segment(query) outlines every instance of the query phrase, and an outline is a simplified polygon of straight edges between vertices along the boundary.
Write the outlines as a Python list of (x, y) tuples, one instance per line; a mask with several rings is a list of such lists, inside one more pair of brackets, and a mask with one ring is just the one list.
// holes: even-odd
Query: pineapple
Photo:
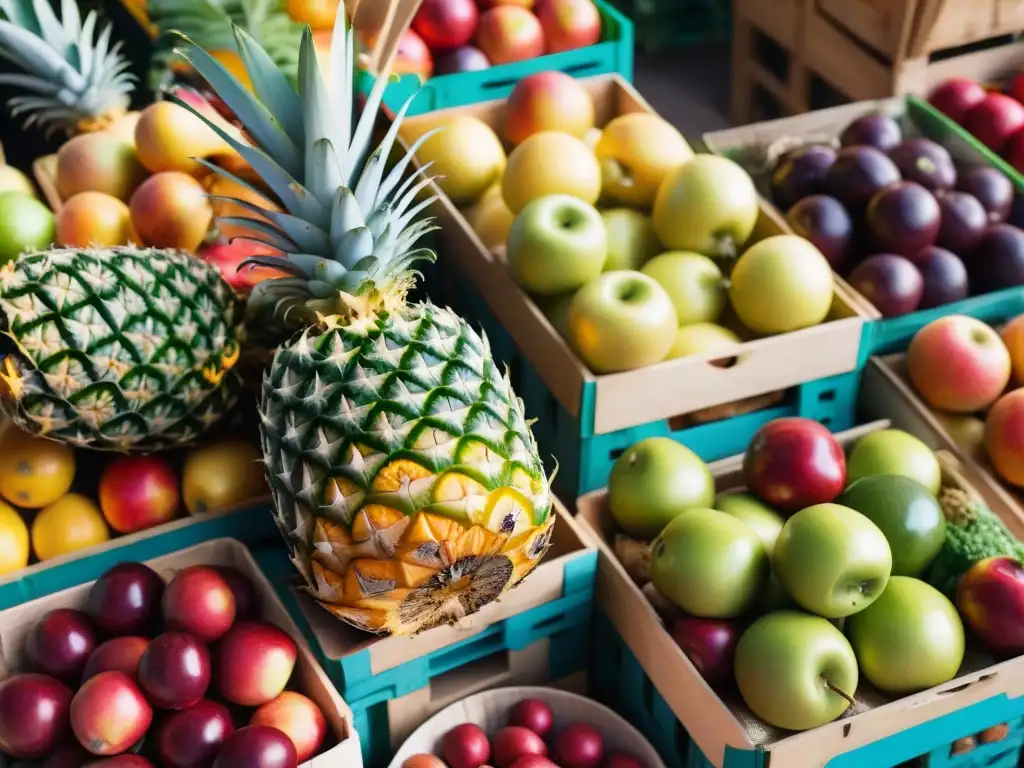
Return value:
[(520, 401), (491, 356), (487, 341), (452, 311), (428, 303), (409, 304), (405, 297), (415, 282), (414, 262), (436, 256), (415, 244), (435, 226), (418, 218), (436, 197), (419, 200), (428, 183), (421, 170), (403, 181), (417, 145), (387, 175), (384, 171), (408, 102), (376, 150), (366, 158), (387, 77), (381, 75), (354, 130), (352, 125), (354, 37), (342, 12), (332, 34), (330, 87), (321, 77), (310, 29), (305, 30), (300, 50), (298, 94), (249, 34), (235, 30), (255, 93), (251, 94), (207, 52), (193, 46), (181, 52), (239, 118), (257, 146), (234, 145), (280, 201), (284, 213), (237, 200), (237, 204), (271, 222), (233, 216), (231, 224), (251, 224), (254, 237), (283, 251), (283, 257), (257, 257), (251, 262), (285, 272), (287, 276), (258, 284), (248, 302), (253, 318), (273, 309), (289, 338), (277, 349), (263, 382), (260, 406), (262, 446), (278, 524), (307, 590), (331, 614), (365, 631), (405, 635), (461, 619), (500, 597), (532, 571), (549, 545), (554, 516), (548, 481)]
[(67, 134), (103, 130), (127, 114), (130, 95), (134, 89), (134, 78), (128, 70), (129, 64), (120, 54), (121, 43), (110, 44), (112, 28), (109, 24), (93, 39), (99, 19), (94, 11), (87, 14), (83, 22), (74, 0), (61, 0), (61, 20), (56, 17), (47, 0), (0, 0), (0, 23), (0, 57), (7, 59), (23, 70), (24, 74), (0, 74), (0, 84), (24, 89), (29, 94), (12, 98), (9, 103), (13, 116), (26, 115), (25, 128), (38, 124), (44, 128), (48, 136), (59, 130)]
[(231, 408), (237, 396), (238, 378), (233, 368), (238, 356), (243, 312), (240, 301), (215, 269), (184, 252), (127, 247), (104, 250), (62, 249), (22, 256), (0, 268), (0, 409), (24, 429), (35, 434), (79, 446), (118, 451), (152, 451), (190, 443)]

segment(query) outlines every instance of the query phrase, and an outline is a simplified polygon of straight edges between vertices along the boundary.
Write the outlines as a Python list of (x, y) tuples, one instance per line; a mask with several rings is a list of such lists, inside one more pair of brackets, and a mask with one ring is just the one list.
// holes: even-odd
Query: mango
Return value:
[(56, 242), (63, 247), (106, 247), (139, 243), (140, 239), (133, 229), (129, 210), (125, 203), (114, 196), (102, 192), (86, 191), (67, 199), (56, 216)]
[(66, 200), (82, 192), (89, 191), (103, 192), (125, 202), (149, 174), (140, 162), (133, 145), (114, 133), (98, 132), (73, 137), (62, 146), (57, 153), (56, 186), (61, 198)]
[(174, 171), (168, 171), (153, 175), (138, 188), (129, 203), (132, 223), (146, 245), (164, 248), (176, 248), (188, 251), (196, 251), (206, 236), (213, 218), (213, 209), (201, 183), (187, 174)]

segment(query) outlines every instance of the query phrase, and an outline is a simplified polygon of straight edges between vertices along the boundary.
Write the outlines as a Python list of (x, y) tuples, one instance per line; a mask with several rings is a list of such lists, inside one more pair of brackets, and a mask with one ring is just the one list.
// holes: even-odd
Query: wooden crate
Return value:
[[(950, 50), (950, 45), (963, 45), (963, 39), (952, 42), (954, 28), (968, 38), (976, 35), (946, 9), (930, 29), (937, 31), (933, 37), (916, 38), (916, 26), (896, 21), (900, 7), (917, 7), (919, 0), (778, 0), (770, 5), (756, 0), (736, 0), (734, 16), (733, 63), (731, 107), (734, 123), (743, 124), (757, 120), (797, 114), (850, 101), (859, 101), (908, 94), (922, 95), (950, 76), (966, 76), (1024, 60), (1024, 43), (991, 34), (982, 35), (979, 50)], [(999, 0), (986, 0), (1002, 7), (1001, 24), (1020, 27), (1015, 15), (1024, 13), (1024, 3), (1017, 3), (1021, 8), (1007, 11)], [(959, 7), (960, 0), (947, 0), (943, 7)]]
[[(878, 747), (869, 756), (847, 754), (983, 701), (1024, 696), (1024, 656), (998, 663), (984, 654), (968, 655), (956, 678), (934, 688), (891, 701), (862, 680), (857, 692), (858, 708), (850, 714), (820, 727), (796, 734), (767, 727), (747, 710), (735, 692), (712, 690), (666, 630), (660, 617), (613, 552), (614, 527), (607, 501), (607, 488), (579, 498), (577, 520), (598, 543), (599, 559), (596, 599), (692, 741), (689, 766), (706, 764), (696, 760), (692, 749), (695, 745), (710, 766), (729, 768), (736, 766), (767, 765), (789, 768), (822, 768), (833, 763), (864, 768), (898, 763), (979, 729), (957, 733), (954, 728), (933, 729), (927, 740), (935, 745), (905, 740), (882, 758)], [(943, 485), (961, 487), (980, 494), (996, 513), (1011, 524), (1015, 516), (987, 487), (972, 467), (961, 463), (954, 455), (942, 451)], [(873, 360), (863, 375), (873, 381), (873, 395), (886, 412), (900, 413), (908, 408), (899, 391), (887, 385)], [(742, 488), (742, 455), (709, 464), (718, 493)], [(845, 448), (865, 434), (891, 426), (889, 418), (836, 435)], [(945, 445), (938, 434), (902, 418), (894, 422), (917, 435), (935, 450)], [(1007, 719), (995, 713), (995, 721)]]

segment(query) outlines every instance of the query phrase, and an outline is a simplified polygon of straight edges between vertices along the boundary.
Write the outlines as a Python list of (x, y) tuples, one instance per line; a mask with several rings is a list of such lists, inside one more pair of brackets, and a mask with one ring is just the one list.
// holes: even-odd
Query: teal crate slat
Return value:
[[(579, 78), (615, 73), (630, 81), (633, 77), (633, 62), (634, 34), (632, 22), (605, 0), (594, 0), (602, 19), (602, 39), (597, 45), (492, 67), (486, 70), (437, 76), (422, 84), (418, 75), (405, 75), (386, 89), (383, 102), (390, 111), (397, 113), (408, 98), (419, 91), (407, 113), (411, 116), (508, 97), (521, 78), (543, 71), (558, 70)], [(361, 71), (356, 76), (356, 88), (364, 95), (370, 93), (376, 78), (369, 72)]]
[(261, 549), (254, 554), (261, 567), (271, 580), (287, 609), (299, 626), (321, 664), (345, 700), (351, 705), (355, 702), (374, 703), (394, 699), (424, 687), (434, 677), (502, 650), (522, 650), (534, 642), (588, 621), (592, 604), (598, 558), (595, 550), (568, 561), (563, 565), (563, 592), (560, 598), (494, 623), (471, 637), (385, 671), (373, 673), (370, 650), (366, 649), (339, 659), (327, 657), (311, 630), (290, 586), (294, 581), (294, 570), (283, 547)]
[(119, 539), (112, 539), (103, 551), (58, 564), (30, 573), (15, 581), (0, 585), (0, 610), (97, 579), (107, 570), (118, 563), (151, 559), (213, 539), (233, 538), (247, 545), (261, 544), (280, 538), (270, 509), (264, 505), (243, 508), (223, 515), (191, 518), (189, 524), (161, 532), (159, 527), (146, 532), (146, 536), (136, 541), (119, 544)]
[[(1018, 768), (1024, 745), (1024, 697), (1013, 699), (1001, 694), (832, 758), (827, 764), (828, 768), (894, 768), (916, 758), (920, 768)], [(596, 696), (631, 721), (660, 753), (668, 768), (713, 768), (671, 712), (637, 660), (603, 612), (597, 610), (594, 621), (595, 629), (592, 682)], [(988, 744), (979, 744), (974, 750), (958, 755), (949, 755), (952, 742), (981, 732), (999, 723), (1007, 723), (1010, 731), (1005, 739)], [(768, 768), (772, 763), (765, 751), (727, 748), (723, 768)]]

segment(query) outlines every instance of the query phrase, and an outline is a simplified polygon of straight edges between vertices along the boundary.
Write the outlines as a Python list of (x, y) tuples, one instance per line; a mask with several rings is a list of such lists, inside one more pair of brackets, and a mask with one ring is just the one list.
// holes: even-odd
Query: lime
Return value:
[(11, 191), (0, 194), (0, 264), (10, 261), (24, 252), (45, 249), (53, 243), (56, 233), (55, 218), (52, 212), (40, 201), (21, 192)]

